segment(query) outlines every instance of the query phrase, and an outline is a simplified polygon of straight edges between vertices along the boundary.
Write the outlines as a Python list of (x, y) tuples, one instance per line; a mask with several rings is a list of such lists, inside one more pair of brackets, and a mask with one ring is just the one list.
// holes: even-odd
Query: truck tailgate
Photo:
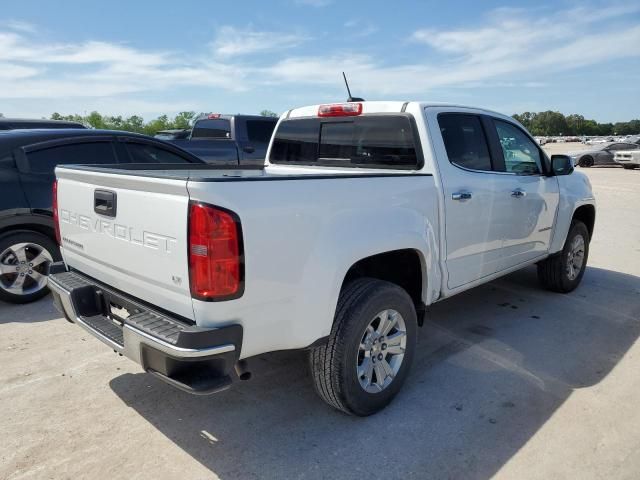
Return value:
[(194, 316), (190, 292), (187, 251), (188, 193), (186, 180), (120, 175), (84, 170), (56, 168), (59, 219), (63, 257), (68, 266), (137, 298), (192, 320)]

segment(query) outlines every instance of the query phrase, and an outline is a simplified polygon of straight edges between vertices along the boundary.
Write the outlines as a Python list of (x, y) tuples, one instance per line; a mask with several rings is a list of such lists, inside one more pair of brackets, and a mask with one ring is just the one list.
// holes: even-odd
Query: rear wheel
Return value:
[(573, 291), (579, 284), (584, 274), (587, 262), (589, 249), (589, 233), (585, 224), (580, 221), (574, 220), (572, 224), (563, 249), (561, 253), (543, 261), (538, 264), (538, 277), (542, 285), (546, 288), (553, 291), (561, 293), (567, 293)]
[(316, 391), (325, 402), (337, 409), (349, 414), (365, 416), (375, 413), (390, 403), (402, 386), (408, 373), (414, 354), (417, 329), (417, 317), (413, 303), (406, 291), (394, 284), (374, 279), (364, 278), (355, 281), (346, 286), (340, 294), (333, 327), (328, 342), (324, 345), (314, 348), (309, 357)]
[(594, 164), (594, 159), (590, 156), (587, 155), (582, 157), (581, 158), (578, 164), (578, 165), (585, 168), (592, 167)]
[(0, 300), (15, 303), (27, 303), (38, 299), (48, 294), (46, 273), (48, 264), (61, 258), (56, 244), (46, 235), (31, 231), (17, 231), (0, 236)]

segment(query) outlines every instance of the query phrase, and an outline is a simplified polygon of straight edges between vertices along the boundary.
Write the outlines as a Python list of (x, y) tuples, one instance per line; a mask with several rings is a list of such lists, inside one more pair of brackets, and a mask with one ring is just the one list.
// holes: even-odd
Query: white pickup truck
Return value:
[(246, 359), (267, 352), (288, 349), (309, 349), (311, 370), (318, 394), (333, 407), (354, 415), (371, 415), (388, 404), (405, 382), (416, 347), (416, 332), (431, 304), (534, 263), (543, 287), (559, 292), (571, 292), (579, 283), (584, 273), (595, 220), (595, 203), (588, 178), (574, 171), (569, 156), (547, 157), (527, 131), (510, 117), (482, 109), (414, 102), (352, 102), (296, 108), (282, 115), (271, 140), (264, 169), (235, 170), (195, 166), (58, 167), (54, 206), (64, 263), (52, 264), (49, 281), (55, 302), (67, 318), (164, 381), (191, 393), (212, 393), (250, 375)]

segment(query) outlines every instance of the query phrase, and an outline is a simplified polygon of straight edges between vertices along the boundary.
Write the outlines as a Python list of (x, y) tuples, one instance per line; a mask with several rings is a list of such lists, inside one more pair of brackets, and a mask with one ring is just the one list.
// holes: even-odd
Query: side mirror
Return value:
[(558, 176), (571, 174), (574, 170), (573, 161), (570, 156), (566, 155), (551, 155), (551, 164), (552, 170), (554, 175)]

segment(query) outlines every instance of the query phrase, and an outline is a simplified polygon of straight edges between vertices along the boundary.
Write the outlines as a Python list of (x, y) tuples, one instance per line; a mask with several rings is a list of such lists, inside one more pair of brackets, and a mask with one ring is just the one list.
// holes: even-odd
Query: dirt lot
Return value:
[(154, 380), (125, 358), (118, 357), (79, 328), (64, 321), (53, 309), (49, 299), (25, 306), (0, 305), (0, 434), (0, 479), (45, 478), (225, 478), (482, 478), (598, 478), (637, 479), (640, 471), (640, 341), (640, 171), (593, 167), (587, 173), (595, 188), (599, 208), (589, 266), (580, 289), (565, 296), (539, 290), (533, 267), (433, 306), (429, 321), (420, 332), (420, 349), (407, 384), (392, 406), (372, 418), (349, 418), (328, 408), (315, 396), (307, 372), (304, 352), (270, 354), (252, 361), (254, 378), (214, 397), (191, 397)]

